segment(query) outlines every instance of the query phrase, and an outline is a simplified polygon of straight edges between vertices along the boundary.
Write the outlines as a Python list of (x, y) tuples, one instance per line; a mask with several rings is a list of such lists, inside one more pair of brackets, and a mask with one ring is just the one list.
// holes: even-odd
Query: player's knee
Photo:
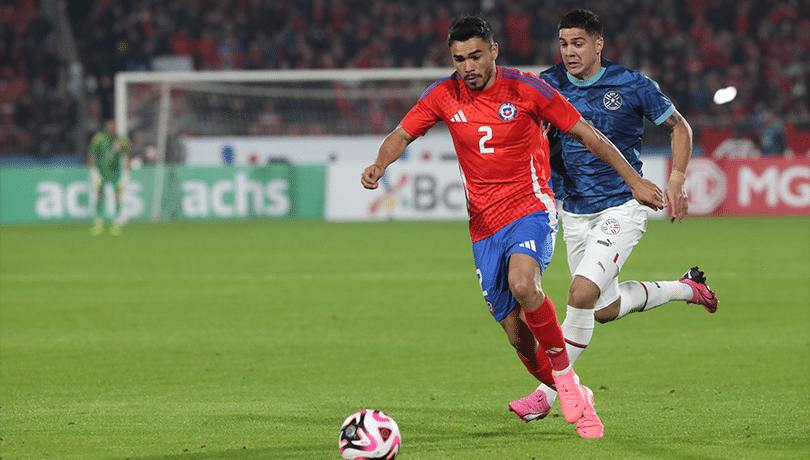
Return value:
[(569, 291), (568, 300), (568, 305), (569, 305), (575, 308), (588, 309), (592, 308), (598, 298), (598, 291), (595, 297), (592, 292), (590, 292), (586, 289), (576, 289), (572, 287)]
[(571, 284), (568, 295), (568, 304), (574, 308), (589, 309), (593, 308), (599, 296), (600, 292), (598, 286), (591, 281), (581, 276), (577, 275)]
[(516, 280), (510, 280), (510, 290), (517, 301), (522, 305), (537, 305), (543, 301), (545, 296), (540, 287), (534, 280), (526, 279), (518, 279)]

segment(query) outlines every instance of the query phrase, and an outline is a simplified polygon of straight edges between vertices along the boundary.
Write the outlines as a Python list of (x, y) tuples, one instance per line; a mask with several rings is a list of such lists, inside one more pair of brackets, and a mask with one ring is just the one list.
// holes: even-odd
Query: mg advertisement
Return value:
[(804, 156), (792, 159), (776, 158), (742, 159), (725, 159), (717, 161), (706, 158), (692, 158), (687, 169), (687, 187), (690, 215), (810, 215), (810, 160)]

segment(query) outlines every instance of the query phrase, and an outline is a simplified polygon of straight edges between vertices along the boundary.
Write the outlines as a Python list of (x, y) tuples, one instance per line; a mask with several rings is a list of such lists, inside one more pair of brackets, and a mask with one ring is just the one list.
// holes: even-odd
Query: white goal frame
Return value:
[[(115, 75), (114, 86), (114, 114), (118, 133), (126, 137), (129, 132), (129, 123), (127, 109), (127, 88), (129, 84), (148, 83), (160, 85), (160, 97), (158, 111), (158, 127), (156, 143), (155, 176), (155, 189), (153, 194), (152, 221), (160, 220), (160, 203), (163, 193), (162, 186), (165, 173), (165, 165), (172, 87), (184, 85), (246, 82), (257, 83), (321, 82), (332, 81), (352, 82), (396, 80), (406, 81), (410, 80), (435, 81), (449, 77), (456, 69), (448, 67), (431, 67), (425, 68), (340, 69), (286, 70), (191, 71), (136, 71), (120, 72)], [(520, 69), (538, 74), (549, 67), (529, 66)]]
[[(167, 72), (141, 71), (118, 72), (115, 76), (114, 88), (115, 98), (115, 118), (119, 134), (127, 135), (126, 88), (129, 83), (161, 83), (165, 89), (161, 101), (168, 97), (166, 86), (183, 83), (188, 84), (207, 82), (285, 82), (356, 81), (433, 79), (437, 80), (448, 77), (454, 72), (454, 68), (437, 68), (394, 68), (372, 69), (324, 69), (302, 70), (264, 70)], [(548, 67), (529, 66), (522, 69), (537, 74), (547, 69)]]

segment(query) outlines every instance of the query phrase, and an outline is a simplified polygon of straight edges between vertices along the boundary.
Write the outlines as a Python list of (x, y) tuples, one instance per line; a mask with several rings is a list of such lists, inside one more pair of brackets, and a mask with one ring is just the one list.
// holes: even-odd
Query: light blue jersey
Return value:
[[(584, 119), (608, 137), (623, 154), (636, 171), (642, 174), (642, 163), (639, 157), (642, 146), (642, 136), (645, 116), (657, 125), (663, 123), (675, 110), (674, 105), (661, 91), (657, 83), (638, 71), (631, 71), (612, 61), (601, 59), (602, 67), (598, 73), (586, 81), (579, 81), (569, 74), (562, 63), (555, 66), (540, 74), (541, 78), (556, 88), (582, 115)], [(596, 157), (581, 144), (567, 135), (559, 135), (562, 146), (562, 161), (552, 162), (552, 182), (555, 195), (562, 200), (565, 211), (577, 214), (592, 214), (614, 206), (618, 206), (632, 199), (632, 193), (622, 178), (606, 163)]]

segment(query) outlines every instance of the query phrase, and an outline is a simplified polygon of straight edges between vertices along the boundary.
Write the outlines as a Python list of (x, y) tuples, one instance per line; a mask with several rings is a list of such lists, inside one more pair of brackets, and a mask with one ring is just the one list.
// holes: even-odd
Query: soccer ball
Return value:
[(401, 444), (401, 438), (398, 426), (391, 417), (380, 411), (368, 409), (359, 411), (348, 417), (342, 425), (339, 435), (339, 445), (341, 454), (345, 460), (392, 460), (396, 458)]

